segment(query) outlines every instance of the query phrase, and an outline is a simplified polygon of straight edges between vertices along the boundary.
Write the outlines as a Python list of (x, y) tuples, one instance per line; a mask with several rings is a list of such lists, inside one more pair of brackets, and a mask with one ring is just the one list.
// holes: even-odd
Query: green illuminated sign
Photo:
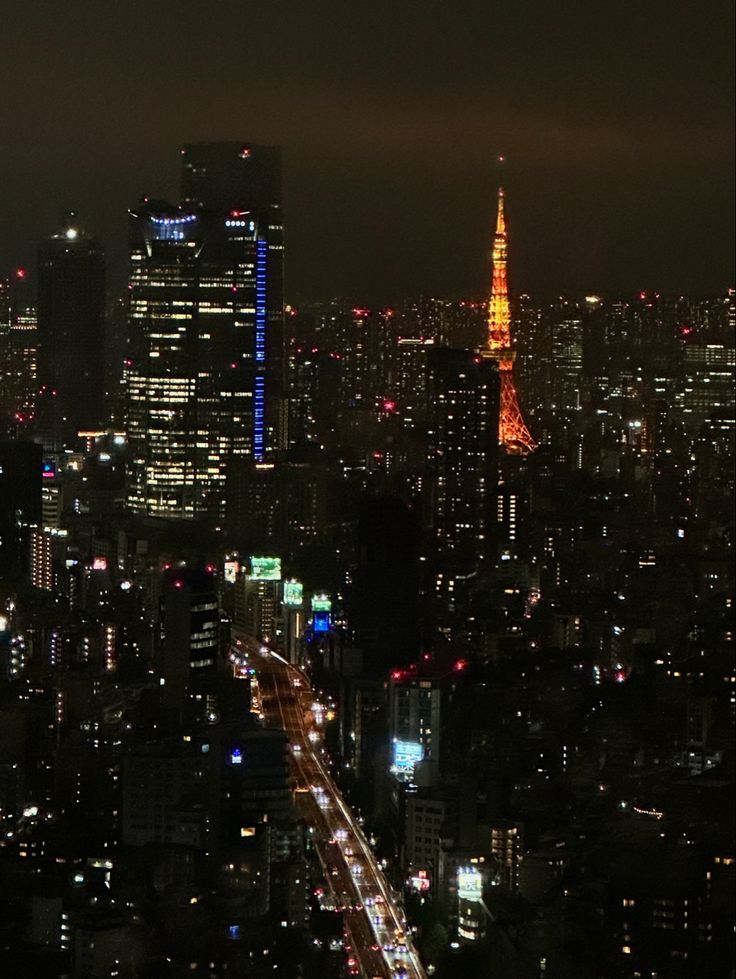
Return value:
[(257, 580), (272, 580), (277, 581), (281, 579), (281, 559), (277, 557), (259, 557), (253, 556), (251, 559), (251, 578)]
[(331, 611), (332, 603), (330, 599), (325, 593), (313, 595), (311, 602), (312, 611), (324, 611), (328, 612)]
[(303, 586), (301, 582), (294, 580), (284, 581), (283, 590), (283, 604), (291, 606), (301, 606), (303, 599)]

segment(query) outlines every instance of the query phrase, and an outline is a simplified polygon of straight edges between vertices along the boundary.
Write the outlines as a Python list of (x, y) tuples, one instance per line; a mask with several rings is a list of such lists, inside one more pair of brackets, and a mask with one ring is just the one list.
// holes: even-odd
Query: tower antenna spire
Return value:
[[(525, 455), (534, 451), (537, 446), (524, 420), (519, 404), (513, 374), (513, 364), (515, 357), (511, 335), (511, 317), (507, 271), (507, 250), (508, 246), (507, 225), (504, 206), (505, 196), (503, 187), (499, 184), (496, 226), (494, 237), (492, 257), (492, 284), (488, 310), (488, 335), (486, 348), (482, 351), (482, 355), (497, 362), (500, 379), (499, 440), (508, 454)], [(499, 165), (503, 163), (503, 156), (498, 156)]]

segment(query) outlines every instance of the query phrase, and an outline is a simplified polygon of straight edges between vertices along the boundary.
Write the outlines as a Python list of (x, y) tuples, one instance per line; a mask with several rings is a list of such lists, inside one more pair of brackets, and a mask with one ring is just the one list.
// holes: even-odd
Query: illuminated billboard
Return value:
[(266, 580), (277, 581), (281, 580), (281, 559), (278, 557), (258, 557), (254, 556), (250, 558), (251, 566), (251, 579), (258, 580)]
[(314, 612), (312, 626), (313, 632), (321, 634), (329, 632), (331, 623), (330, 613), (325, 611)]
[(240, 565), (239, 561), (232, 559), (226, 559), (224, 563), (224, 579), (227, 584), (235, 584), (238, 573), (240, 569)]
[(92, 563), (92, 570), (97, 571), (107, 571), (107, 559), (102, 556), (98, 557), (94, 557)]
[(473, 902), (478, 902), (482, 900), (482, 875), (477, 869), (471, 866), (458, 867), (457, 874), (457, 883), (458, 897), (462, 900)]
[(283, 604), (290, 606), (301, 606), (303, 601), (303, 586), (301, 582), (292, 579), (284, 582), (283, 589)]
[(331, 611), (332, 605), (330, 598), (326, 594), (323, 593), (319, 594), (312, 595), (311, 606), (313, 611), (327, 612)]
[(420, 743), (396, 740), (393, 741), (393, 760), (391, 771), (400, 778), (405, 779), (413, 778), (415, 765), (422, 760), (424, 752), (423, 747)]

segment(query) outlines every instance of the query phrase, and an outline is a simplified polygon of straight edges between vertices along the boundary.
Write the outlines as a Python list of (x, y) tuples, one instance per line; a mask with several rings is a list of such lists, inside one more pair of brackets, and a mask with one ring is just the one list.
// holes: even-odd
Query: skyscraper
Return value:
[(202, 685), (216, 673), (219, 645), (219, 619), (217, 595), (211, 571), (197, 569), (175, 568), (166, 570), (161, 606), (162, 636), (162, 651), (161, 674), (165, 682), (164, 701), (169, 706), (182, 709), (186, 695), (193, 696), (195, 687), (200, 694)]
[(32, 528), (41, 523), (42, 449), (38, 444), (19, 440), (9, 441), (0, 441), (0, 565), (5, 571), (22, 563), (22, 554)]
[(431, 403), (433, 407), (430, 436), (430, 459), (433, 477), (435, 542), (443, 567), (449, 566), (461, 573), (471, 573), (489, 554), (489, 538), (495, 521), (496, 489), (498, 478), (499, 373), (493, 360), (467, 351), (439, 348), (429, 352)]
[(559, 411), (575, 411), (580, 410), (583, 362), (584, 319), (582, 310), (574, 304), (563, 301), (550, 310), (551, 318), (551, 379), (552, 409)]
[(69, 212), (61, 230), (40, 244), (38, 255), (38, 379), (40, 395), (38, 402), (39, 430), (45, 446), (57, 451), (74, 438), (80, 429), (98, 427), (103, 419), (104, 370), (105, 270), (104, 253), (97, 239), (89, 235), (79, 226), (74, 212)]
[(278, 194), (280, 174), (277, 150), (226, 143), (184, 147), (183, 204), (145, 201), (130, 214), (130, 332), (127, 386), (127, 427), (132, 450), (128, 476), (128, 508), (142, 515), (175, 518), (205, 518), (216, 523), (223, 518), (227, 466), (235, 460), (261, 462), (281, 447), (283, 408), (282, 230)]
[(37, 310), (28, 304), (28, 297), (25, 293), (26, 271), (19, 267), (10, 279), (0, 279), (0, 429), (3, 435), (14, 433), (29, 422), (34, 414), (37, 389)]

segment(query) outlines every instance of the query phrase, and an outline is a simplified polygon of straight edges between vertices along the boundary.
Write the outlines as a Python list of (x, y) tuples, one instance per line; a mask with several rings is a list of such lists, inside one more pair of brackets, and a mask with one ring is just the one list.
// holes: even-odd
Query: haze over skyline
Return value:
[(733, 283), (732, 5), (724, 0), (705, 0), (694, 19), (691, 5), (663, 0), (646, 3), (488, 4), (477, 0), (355, 4), (326, 0), (301, 5), (280, 0), (262, 6), (225, 0), (215, 5), (188, 0), (155, 8), (136, 0), (115, 8), (73, 0), (55, 10), (4, 0), (1, 122), (5, 148), (0, 164), (3, 198), (0, 267), (35, 263), (36, 243), (55, 229), (62, 211), (73, 206), (111, 252), (114, 283), (123, 280), (127, 210), (144, 193), (178, 199), (178, 151), (183, 142), (238, 138), (283, 146), (287, 256), (286, 299), (295, 303), (341, 294), (384, 303), (422, 292), (455, 296), (487, 293), (499, 152), (507, 156), (511, 290), (536, 293), (657, 289), (663, 292), (719, 293)]

